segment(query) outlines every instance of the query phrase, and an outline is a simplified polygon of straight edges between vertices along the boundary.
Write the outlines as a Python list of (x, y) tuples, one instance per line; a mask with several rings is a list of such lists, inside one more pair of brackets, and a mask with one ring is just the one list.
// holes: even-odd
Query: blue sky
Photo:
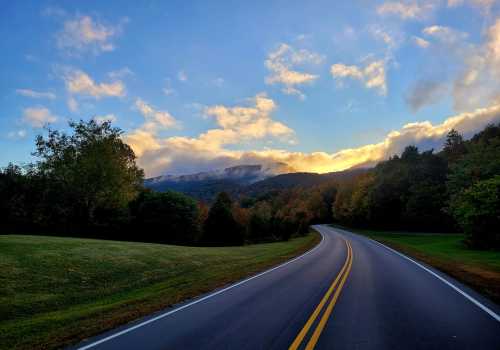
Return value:
[(438, 147), (447, 131), (453, 126), (467, 135), (499, 119), (500, 15), (498, 0), (359, 1), (345, 2), (319, 1), (259, 1), (251, 2), (217, 1), (119, 1), (41, 1), (3, 2), (0, 13), (0, 50), (4, 53), (0, 62), (0, 148), (0, 164), (30, 162), (34, 136), (43, 132), (43, 125), (64, 129), (69, 119), (110, 119), (125, 131), (125, 139), (136, 152), (148, 175), (191, 172), (245, 163), (261, 163), (273, 168), (279, 163), (291, 170), (326, 172), (377, 161), (400, 151), (405, 144), (416, 144), (423, 148)]

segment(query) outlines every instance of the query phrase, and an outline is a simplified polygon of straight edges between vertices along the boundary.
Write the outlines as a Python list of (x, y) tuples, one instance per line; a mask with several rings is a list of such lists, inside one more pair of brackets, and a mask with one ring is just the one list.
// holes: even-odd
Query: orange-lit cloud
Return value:
[(231, 150), (225, 146), (240, 143), (245, 140), (253, 140), (269, 137), (293, 137), (293, 131), (284, 125), (272, 120), (270, 114), (276, 107), (274, 101), (263, 95), (258, 95), (253, 99), (254, 107), (234, 107), (216, 106), (207, 108), (206, 113), (215, 117), (220, 128), (209, 130), (196, 138), (178, 137), (160, 138), (153, 134), (143, 130), (138, 130), (127, 135), (126, 139), (139, 157), (139, 164), (145, 168), (147, 176), (154, 176), (167, 173), (179, 174), (226, 167), (241, 164), (261, 164), (269, 166), (282, 162), (295, 171), (317, 172), (321, 173), (342, 170), (361, 165), (372, 165), (402, 151), (408, 145), (416, 145), (423, 149), (440, 148), (448, 131), (453, 128), (467, 136), (478, 131), (488, 124), (500, 121), (500, 103), (487, 108), (481, 108), (469, 113), (463, 113), (447, 118), (443, 123), (434, 125), (428, 121), (405, 124), (400, 130), (393, 130), (380, 142), (330, 153), (322, 151), (308, 153), (302, 152), (292, 152), (282, 149), (263, 149), (244, 151)]

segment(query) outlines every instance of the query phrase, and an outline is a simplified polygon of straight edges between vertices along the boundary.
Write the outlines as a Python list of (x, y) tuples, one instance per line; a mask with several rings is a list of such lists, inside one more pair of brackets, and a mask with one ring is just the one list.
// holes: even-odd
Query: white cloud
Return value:
[(385, 43), (389, 51), (395, 48), (396, 48), (401, 40), (396, 34), (389, 32), (389, 31), (378, 26), (370, 26), (369, 31), (374, 38)]
[(182, 82), (186, 82), (188, 79), (188, 77), (185, 71), (182, 70), (178, 72), (177, 76), (178, 80)]
[(75, 94), (92, 97), (96, 99), (99, 99), (103, 97), (121, 97), (125, 96), (126, 92), (125, 86), (123, 82), (119, 80), (112, 81), (108, 83), (96, 83), (89, 75), (82, 71), (77, 69), (73, 69), (65, 69), (63, 76), (67, 91), (72, 94)]
[(137, 98), (135, 104), (135, 106), (143, 116), (145, 118), (145, 122), (142, 127), (143, 129), (151, 132), (155, 132), (162, 129), (166, 129), (178, 126), (178, 121), (167, 111), (161, 111), (157, 110), (153, 107), (141, 99)]
[(67, 100), (67, 105), (70, 111), (72, 112), (76, 112), (79, 110), (79, 106), (78, 102), (74, 97), (70, 96)]
[(483, 14), (487, 15), (490, 13), (491, 9), (498, 0), (448, 0), (447, 5), (448, 3), (448, 7), (453, 7), (460, 6), (465, 4), (470, 5), (479, 9)]
[(25, 108), (23, 111), (23, 115), (22, 120), (26, 123), (35, 128), (41, 128), (47, 124), (56, 122), (58, 119), (58, 117), (52, 114), (49, 109), (39, 106), (37, 107)]
[(101, 124), (107, 121), (108, 122), (114, 123), (117, 121), (117, 117), (113, 114), (106, 114), (108, 115), (103, 115), (101, 116), (97, 115), (92, 118), (95, 121), (99, 124)]
[(430, 0), (419, 1), (415, 0), (410, 0), (408, 1), (388, 1), (384, 3), (377, 7), (377, 13), (380, 15), (390, 15), (398, 17), (404, 20), (422, 20), (427, 18), (433, 13), (436, 8), (437, 2)]
[(385, 96), (387, 92), (386, 73), (385, 60), (378, 60), (367, 64), (363, 67), (352, 65), (347, 65), (339, 63), (332, 65), (330, 71), (332, 75), (337, 82), (337, 84), (341, 86), (343, 84), (343, 80), (347, 78), (362, 81), (366, 88), (372, 89), (376, 89), (378, 93)]
[(121, 21), (121, 23), (115, 26), (111, 25), (105, 25), (98, 22), (89, 16), (76, 16), (75, 18), (66, 20), (63, 25), (63, 29), (56, 35), (57, 46), (61, 49), (70, 54), (79, 54), (85, 52), (91, 52), (94, 54), (111, 51), (115, 50), (114, 38), (121, 33), (123, 23), (127, 21), (126, 19)]
[[(139, 163), (147, 169), (148, 173), (155, 173), (158, 164), (167, 164), (175, 159), (182, 162), (182, 157), (195, 158), (202, 162), (201, 158), (226, 152), (224, 146), (229, 145), (240, 144), (251, 141), (267, 139), (271, 140), (276, 139), (282, 142), (294, 142), (294, 131), (284, 124), (273, 119), (271, 115), (277, 108), (275, 102), (264, 94), (260, 94), (249, 100), (250, 106), (242, 106), (228, 107), (221, 104), (204, 108), (204, 115), (215, 120), (219, 128), (210, 129), (195, 138), (177, 136), (164, 139), (159, 138), (153, 130), (142, 127), (126, 135), (126, 140), (140, 158)], [(150, 113), (146, 107), (145, 112)]]
[(414, 43), (418, 46), (425, 49), (426, 47), (427, 49), (430, 45), (430, 42), (422, 38), (415, 36), (413, 38)]
[(27, 135), (27, 131), (24, 129), (21, 129), (17, 130), (8, 132), (7, 136), (9, 139), (13, 139), (15, 140), (20, 139), (24, 139)]
[(289, 45), (282, 42), (277, 49), (269, 54), (264, 64), (271, 73), (265, 80), (266, 84), (272, 85), (277, 84), (283, 85), (282, 91), (286, 94), (297, 95), (302, 99), (306, 96), (299, 90), (299, 86), (313, 82), (320, 76), (295, 70), (294, 69), (296, 66), (305, 64), (314, 65), (320, 64), (324, 58), (319, 54), (303, 49), (295, 49)]
[(56, 98), (55, 94), (51, 92), (40, 92), (29, 89), (16, 89), (16, 93), (23, 96), (38, 99), (50, 99), (52, 100)]
[(225, 82), (223, 78), (219, 77), (212, 80), (213, 85), (215, 85), (217, 87), (221, 87), (223, 86)]
[(454, 100), (454, 105), (457, 110), (468, 110), (483, 105), (487, 105), (497, 100), (500, 96), (500, 56), (500, 19), (497, 19), (495, 23), (489, 27), (486, 32), (485, 41), (479, 45), (471, 45), (460, 52), (459, 58), (463, 59), (465, 67), (459, 76), (454, 82), (453, 92)]
[[(160, 139), (142, 131), (127, 135), (127, 140), (139, 156), (139, 164), (145, 168), (147, 176), (154, 176), (166, 173), (183, 173), (224, 167), (241, 164), (273, 164), (280, 162), (297, 171), (326, 172), (343, 170), (354, 166), (367, 165), (372, 165), (402, 151), (408, 145), (415, 145), (424, 150), (441, 148), (448, 131), (453, 128), (462, 133), (467, 137), (480, 130), (490, 123), (500, 122), (500, 105), (494, 105), (487, 108), (481, 108), (469, 113), (463, 113), (447, 118), (443, 123), (435, 125), (428, 121), (405, 124), (400, 130), (391, 131), (381, 142), (343, 150), (334, 153), (320, 152), (305, 153), (301, 152), (294, 152), (278, 149), (267, 149), (251, 151), (241, 151), (229, 150), (218, 143), (219, 147), (211, 147), (210, 142), (210, 136), (218, 134), (226, 129), (213, 129), (197, 138), (193, 139), (182, 137), (172, 137), (165, 139)], [(219, 123), (231, 125), (236, 122), (230, 119), (223, 118)], [(272, 104), (268, 104), (263, 110), (268, 110)], [(231, 142), (236, 142), (237, 134)]]
[(175, 90), (172, 88), (168, 87), (164, 87), (162, 90), (165, 95), (168, 96), (169, 96), (175, 93)]
[(428, 27), (424, 28), (422, 32), (426, 35), (434, 38), (438, 40), (443, 43), (450, 44), (460, 43), (468, 38), (468, 34), (463, 32), (458, 31), (446, 26), (433, 25)]
[(123, 67), (123, 68), (113, 71), (112, 71), (108, 73), (108, 77), (113, 80), (116, 80), (124, 78), (128, 76), (133, 76), (134, 74), (134, 72), (130, 69), (127, 67)]

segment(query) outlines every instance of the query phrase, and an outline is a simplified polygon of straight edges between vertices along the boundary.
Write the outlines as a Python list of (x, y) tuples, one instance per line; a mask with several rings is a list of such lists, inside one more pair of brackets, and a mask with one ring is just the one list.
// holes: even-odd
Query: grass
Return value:
[(0, 237), (0, 349), (46, 349), (59, 348), (133, 320), (158, 310), (237, 280), (289, 259), (309, 249), (320, 241), (320, 237), (316, 232), (290, 241), (237, 247), (218, 247), (212, 248), (172, 246), (153, 244), (39, 236), (4, 235)]
[(365, 230), (358, 230), (348, 229), (354, 232), (360, 233), (435, 267), (459, 280), (498, 303), (500, 303), (500, 251), (485, 251), (470, 249), (463, 244), (465, 236), (461, 234), (439, 234), (396, 232)]

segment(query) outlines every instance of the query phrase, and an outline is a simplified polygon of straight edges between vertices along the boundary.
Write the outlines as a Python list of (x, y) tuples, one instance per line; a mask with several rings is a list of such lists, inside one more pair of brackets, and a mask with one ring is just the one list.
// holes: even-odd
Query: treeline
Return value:
[(47, 137), (37, 136), (35, 154), (37, 161), (25, 167), (10, 165), (0, 172), (0, 233), (9, 233), (64, 235), (189, 245), (235, 245), (286, 240), (295, 235), (305, 234), (312, 223), (336, 222), (356, 227), (398, 230), (438, 232), (466, 232), (469, 246), (484, 249), (500, 249), (500, 125), (490, 125), (466, 142), (455, 130), (450, 131), (442, 151), (437, 153), (430, 151), (420, 152), (415, 146), (408, 146), (402, 153), (380, 163), (374, 168), (351, 177), (333, 180), (313, 187), (270, 190), (264, 193), (234, 200), (226, 193), (220, 193), (210, 206), (185, 195), (174, 192), (155, 192), (145, 189), (143, 171), (136, 165), (134, 152), (121, 139), (122, 131), (107, 122), (101, 124), (92, 121), (71, 123), (72, 134), (49, 130)]
[(500, 125), (490, 125), (466, 142), (454, 129), (449, 132), (442, 151), (438, 153), (431, 151), (420, 152), (415, 146), (408, 146), (401, 155), (380, 163), (371, 171), (339, 186), (333, 209), (333, 216), (336, 221), (351, 226), (380, 229), (440, 232), (461, 231), (466, 233), (468, 244), (472, 247), (484, 249), (500, 249)]
[(325, 205), (321, 210), (314, 205), (311, 196), (299, 191), (285, 191), (267, 198), (252, 199), (243, 206), (232, 200), (226, 193), (221, 193), (210, 207), (187, 196), (176, 192), (155, 192), (145, 189), (143, 171), (136, 165), (134, 152), (121, 139), (122, 131), (107, 122), (101, 124), (91, 120), (70, 123), (72, 134), (49, 129), (47, 137), (37, 136), (35, 155), (37, 161), (25, 167), (10, 165), (0, 172), (0, 209), (3, 215), (0, 225), (0, 232), (7, 233), (61, 235), (154, 242), (188, 245), (239, 245), (266, 241), (287, 240), (293, 235), (306, 234), (309, 224), (314, 219), (325, 219), (331, 203)]

